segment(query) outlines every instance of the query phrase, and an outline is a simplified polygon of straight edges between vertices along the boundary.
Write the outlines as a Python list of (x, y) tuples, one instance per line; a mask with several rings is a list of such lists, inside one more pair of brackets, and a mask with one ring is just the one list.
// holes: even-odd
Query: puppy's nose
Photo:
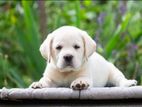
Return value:
[(71, 55), (66, 55), (65, 54), (64, 59), (66, 62), (71, 62), (73, 58), (73, 56)]

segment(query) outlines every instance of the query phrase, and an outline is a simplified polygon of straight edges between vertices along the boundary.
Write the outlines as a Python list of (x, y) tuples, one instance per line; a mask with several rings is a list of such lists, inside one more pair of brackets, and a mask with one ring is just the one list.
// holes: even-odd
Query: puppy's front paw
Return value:
[(34, 82), (28, 87), (36, 89), (39, 88), (43, 88), (42, 84), (39, 82)]
[(70, 87), (74, 90), (83, 90), (88, 88), (89, 87), (89, 83), (86, 82), (88, 81), (82, 80), (76, 80), (72, 82)]
[(136, 86), (137, 85), (137, 81), (135, 80), (126, 80), (122, 82), (121, 81), (120, 87), (127, 87)]

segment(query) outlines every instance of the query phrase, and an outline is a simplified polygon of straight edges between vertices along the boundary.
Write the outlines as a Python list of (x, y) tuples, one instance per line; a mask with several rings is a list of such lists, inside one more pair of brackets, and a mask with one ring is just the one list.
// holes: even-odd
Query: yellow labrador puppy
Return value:
[(126, 79), (122, 72), (117, 69), (114, 65), (106, 60), (100, 55), (96, 52), (95, 51), (96, 47), (96, 43), (90, 37), (86, 32), (75, 27), (71, 26), (64, 26), (62, 27), (61, 27), (49, 34), (45, 40), (42, 44), (40, 48), (40, 51), (42, 55), (47, 61), (48, 63), (42, 78), (37, 82), (34, 82), (30, 87), (34, 88), (55, 87), (63, 86), (66, 87), (70, 87), (75, 90), (86, 89), (89, 87), (103, 87), (108, 83), (110, 83), (116, 86), (125, 87), (133, 86), (137, 84), (137, 80), (130, 80)]

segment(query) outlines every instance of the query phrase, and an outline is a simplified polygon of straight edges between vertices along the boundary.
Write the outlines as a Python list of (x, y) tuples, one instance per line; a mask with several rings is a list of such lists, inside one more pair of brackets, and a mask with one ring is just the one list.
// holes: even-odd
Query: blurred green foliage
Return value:
[[(43, 32), (47, 34), (59, 27), (63, 25), (71, 25), (76, 26), (87, 31), (92, 38), (97, 42), (97, 51), (101, 54), (108, 60), (112, 62), (121, 70), (122, 70), (126, 77), (129, 78), (137, 79), (140, 85), (142, 82), (142, 45), (142, 1), (109, 1), (85, 0), (80, 0), (72, 1), (68, 0), (55, 1), (57, 0), (49, 1), (28, 1), (0, 1), (0, 88), (5, 87), (26, 87), (34, 81), (39, 79), (42, 75), (46, 64), (45, 60), (41, 56), (39, 51), (39, 47), (43, 39), (45, 39), (45, 35), (41, 35), (40, 29), (42, 29), (42, 26), (40, 26), (41, 21), (46, 18), (47, 21), (41, 24), (45, 24), (46, 28), (47, 29)], [(44, 2), (46, 16), (44, 17), (39, 15), (40, 11), (39, 3)]]

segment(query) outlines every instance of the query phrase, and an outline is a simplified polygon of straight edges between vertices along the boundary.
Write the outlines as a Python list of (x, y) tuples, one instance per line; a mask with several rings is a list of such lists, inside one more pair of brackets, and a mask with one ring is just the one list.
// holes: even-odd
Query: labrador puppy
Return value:
[(66, 87), (70, 87), (75, 90), (81, 90), (86, 89), (90, 87), (103, 87), (107, 84), (110, 83), (116, 86), (121, 87), (127, 87), (134, 86), (138, 83), (137, 82), (136, 80), (130, 80), (126, 79), (122, 72), (111, 63), (106, 60), (94, 50), (96, 50), (96, 44), (94, 40), (92, 40), (90, 36), (84, 31), (75, 27), (71, 26), (64, 26), (62, 27), (61, 27), (49, 34), (45, 40), (40, 47), (40, 51), (42, 55), (47, 61), (48, 63), (42, 78), (37, 82), (35, 82), (29, 87), (36, 88), (55, 87), (59, 87), (61, 86)]

